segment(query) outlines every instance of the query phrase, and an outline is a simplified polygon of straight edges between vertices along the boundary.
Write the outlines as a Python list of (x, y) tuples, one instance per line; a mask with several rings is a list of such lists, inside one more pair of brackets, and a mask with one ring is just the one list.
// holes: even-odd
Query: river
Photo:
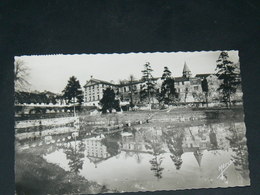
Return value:
[(93, 181), (110, 189), (122, 192), (150, 191), (159, 190), (171, 190), (197, 188), (207, 188), (222, 187), (243, 186), (250, 185), (247, 155), (247, 151), (244, 122), (220, 122), (200, 124), (195, 126), (187, 125), (179, 127), (168, 125), (141, 125), (137, 127), (125, 128), (120, 132), (109, 134), (102, 134), (96, 135), (83, 132), (79, 132), (79, 136), (72, 136), (73, 128), (70, 132), (61, 135), (45, 136), (40, 138), (17, 142), (18, 152), (25, 151), (40, 155), (49, 163), (57, 165), (68, 172), (72, 172), (83, 177), (89, 181)]

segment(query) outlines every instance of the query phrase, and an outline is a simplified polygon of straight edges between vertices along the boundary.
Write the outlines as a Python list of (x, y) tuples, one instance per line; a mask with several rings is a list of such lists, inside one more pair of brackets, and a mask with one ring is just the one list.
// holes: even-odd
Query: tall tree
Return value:
[(161, 79), (163, 80), (161, 88), (160, 99), (166, 103), (168, 103), (172, 101), (175, 97), (176, 93), (175, 85), (174, 84), (174, 80), (171, 76), (172, 74), (168, 67), (164, 67), (163, 75), (162, 75)]
[(208, 94), (209, 90), (208, 86), (208, 82), (206, 78), (204, 78), (201, 83), (202, 91), (204, 92), (207, 106), (208, 108)]
[(81, 87), (79, 82), (75, 76), (71, 76), (73, 77), (70, 77), (66, 86), (64, 90), (63, 89), (63, 94), (64, 98), (68, 100), (68, 103), (72, 103), (73, 102), (75, 103), (77, 99), (77, 102), (81, 104), (83, 101), (83, 95)]
[(134, 86), (133, 88), (134, 76), (132, 75), (130, 75), (129, 80), (130, 95), (130, 107), (133, 107), (134, 106), (133, 101), (133, 96)]
[(31, 84), (28, 81), (29, 73), (29, 69), (21, 59), (16, 59), (14, 65), (14, 77), (15, 91), (23, 91), (27, 90), (27, 87)]
[(153, 96), (155, 88), (155, 85), (152, 74), (151, 74), (153, 70), (151, 67), (150, 63), (148, 61), (144, 66), (144, 70), (142, 70), (143, 75), (142, 80), (145, 81), (145, 86), (143, 86), (142, 93), (146, 96), (148, 97), (148, 103), (150, 104), (151, 97)]
[(107, 89), (103, 91), (103, 96), (101, 100), (100, 99), (100, 103), (102, 106), (102, 113), (106, 113), (107, 111), (108, 109), (111, 114), (112, 110), (112, 109), (116, 109), (117, 110), (119, 106), (118, 103), (119, 102), (115, 100), (115, 94), (114, 90), (109, 87), (108, 89), (107, 87)]
[(223, 96), (223, 100), (226, 104), (226, 106), (230, 108), (231, 106), (231, 94), (236, 92), (236, 90), (238, 86), (240, 83), (240, 76), (238, 72), (237, 67), (233, 62), (229, 60), (229, 57), (228, 52), (222, 51), (217, 61), (217, 67), (216, 67), (218, 79), (222, 81), (219, 88), (217, 89), (220, 90), (222, 92)]

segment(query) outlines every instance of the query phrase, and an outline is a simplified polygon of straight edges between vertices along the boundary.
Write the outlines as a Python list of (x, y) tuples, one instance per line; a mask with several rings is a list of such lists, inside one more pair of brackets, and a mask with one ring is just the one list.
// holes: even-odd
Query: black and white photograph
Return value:
[(168, 52), (139, 53), (85, 54), (22, 55), (14, 57), (15, 111), (15, 188), (17, 194), (86, 194), (113, 193), (211, 188), (223, 188), (250, 185), (246, 129), (244, 118), (242, 83), (240, 71), (239, 51), (235, 50), (226, 51)]

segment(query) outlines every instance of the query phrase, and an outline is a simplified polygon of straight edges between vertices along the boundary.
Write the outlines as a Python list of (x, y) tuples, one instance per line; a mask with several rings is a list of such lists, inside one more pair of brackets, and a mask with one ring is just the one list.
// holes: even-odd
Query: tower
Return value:
[(202, 152), (204, 152), (202, 150), (198, 149), (195, 151), (193, 152), (195, 153), (193, 153), (197, 162), (198, 162), (199, 168), (201, 166), (201, 162), (203, 154)]
[(183, 77), (186, 78), (190, 78), (191, 76), (191, 72), (186, 63), (185, 61), (183, 71)]

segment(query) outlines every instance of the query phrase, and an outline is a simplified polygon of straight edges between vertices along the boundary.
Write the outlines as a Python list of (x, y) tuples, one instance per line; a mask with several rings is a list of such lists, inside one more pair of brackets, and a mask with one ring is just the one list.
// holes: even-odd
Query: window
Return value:
[(93, 96), (93, 101), (95, 101), (95, 96)]
[(97, 95), (98, 101), (100, 97), (98, 96), (100, 95)]
[(198, 86), (194, 86), (194, 90), (198, 90), (200, 88)]
[(184, 81), (182, 81), (182, 85), (184, 85)]

